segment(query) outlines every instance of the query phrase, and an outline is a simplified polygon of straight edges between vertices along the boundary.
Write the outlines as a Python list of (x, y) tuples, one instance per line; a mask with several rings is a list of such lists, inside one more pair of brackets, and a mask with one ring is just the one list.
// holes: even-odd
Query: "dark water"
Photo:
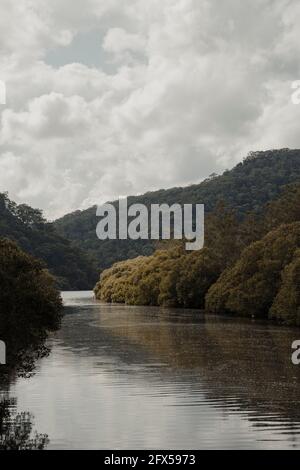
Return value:
[(36, 375), (29, 379), (18, 379), (11, 385), (10, 394), (17, 398), (18, 407), (33, 414), (38, 431), (49, 435), (49, 448), (77, 449), (180, 448), (194, 449), (237, 448), (249, 449), (268, 448), (300, 448), (300, 367), (291, 364), (291, 342), (300, 338), (300, 330), (283, 328), (270, 325), (205, 316), (198, 311), (105, 305), (97, 304), (88, 293), (64, 293), (66, 312), (62, 330), (51, 339), (52, 354), (38, 363)]

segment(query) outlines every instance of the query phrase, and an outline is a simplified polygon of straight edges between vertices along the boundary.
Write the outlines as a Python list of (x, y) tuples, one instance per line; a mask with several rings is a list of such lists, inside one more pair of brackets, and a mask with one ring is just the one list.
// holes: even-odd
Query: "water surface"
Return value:
[(33, 414), (38, 432), (49, 434), (49, 449), (162, 449), (216, 449), (300, 448), (300, 368), (291, 364), (291, 342), (300, 338), (300, 330), (276, 327), (272, 325), (203, 315), (200, 311), (100, 304), (96, 302), (90, 292), (63, 293), (66, 314), (61, 331), (50, 339), (52, 354), (38, 362), (35, 376), (29, 379), (18, 378), (11, 386), (10, 395), (17, 398), (17, 407)]

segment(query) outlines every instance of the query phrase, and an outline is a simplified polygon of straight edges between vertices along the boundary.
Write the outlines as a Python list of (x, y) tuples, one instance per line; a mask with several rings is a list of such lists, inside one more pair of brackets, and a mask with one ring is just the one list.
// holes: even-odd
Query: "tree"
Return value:
[(42, 211), (38, 209), (34, 209), (29, 206), (25, 204), (21, 204), (16, 207), (15, 211), (18, 218), (25, 226), (30, 227), (37, 227), (42, 226), (46, 223), (46, 219), (43, 216)]
[(62, 315), (62, 303), (59, 293), (55, 287), (55, 280), (40, 261), (21, 251), (15, 243), (4, 239), (0, 239), (0, 338), (6, 342), (8, 367), (23, 369), (25, 373), (31, 371), (36, 356), (45, 354), (47, 350), (44, 345), (48, 332), (57, 330), (60, 326)]
[[(280, 299), (277, 299), (278, 308), (271, 309), (272, 305), (281, 287), (285, 268), (291, 263), (296, 252), (300, 246), (300, 222), (295, 222), (291, 224), (283, 225), (267, 234), (262, 240), (253, 243), (244, 250), (240, 258), (233, 266), (224, 271), (218, 280), (210, 289), (206, 297), (206, 307), (210, 312), (221, 313), (227, 312), (243, 316), (249, 316), (282, 319), (282, 315), (277, 315)], [(289, 273), (284, 276), (289, 277)], [(296, 284), (295, 289), (299, 289)]]
[(45, 262), (49, 270), (57, 278), (57, 283), (61, 289), (70, 290), (91, 289), (94, 285), (97, 279), (97, 272), (93, 261), (81, 250), (76, 247), (74, 247), (72, 243), (56, 233), (54, 226), (46, 221), (39, 209), (34, 209), (25, 204), (18, 205), (9, 199), (7, 193), (0, 193), (0, 237), (7, 238), (17, 242), (21, 249)]
[[(279, 149), (265, 152), (256, 152), (229, 171), (225, 171), (222, 175), (205, 180), (200, 183), (189, 186), (149, 192), (143, 195), (128, 198), (128, 203), (138, 203), (145, 204), (149, 209), (151, 204), (205, 204), (206, 220), (208, 214), (215, 210), (219, 203), (223, 201), (228, 209), (234, 210), (240, 222), (249, 212), (261, 215), (265, 210), (266, 204), (279, 196), (284, 186), (300, 180), (300, 150)], [(97, 224), (96, 207), (91, 208), (69, 214), (54, 222), (55, 227), (60, 234), (73, 242), (79, 247), (87, 251), (94, 260), (99, 272), (111, 267), (113, 263), (135, 257), (152, 255), (156, 247), (152, 240), (106, 240), (100, 243), (95, 234), (95, 228)], [(257, 240), (264, 234), (257, 234)], [(251, 238), (249, 243), (255, 240)], [(236, 251), (232, 250), (230, 255)]]
[(282, 282), (274, 301), (270, 310), (270, 317), (278, 320), (284, 323), (289, 324), (300, 325), (300, 250), (297, 250), (291, 263), (287, 265), (282, 274)]

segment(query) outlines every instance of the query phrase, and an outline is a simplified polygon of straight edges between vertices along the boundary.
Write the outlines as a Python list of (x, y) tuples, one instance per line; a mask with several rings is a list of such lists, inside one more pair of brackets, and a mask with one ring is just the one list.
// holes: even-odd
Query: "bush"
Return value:
[(6, 342), (7, 348), (8, 364), (12, 366), (21, 363), (25, 369), (30, 370), (34, 358), (38, 353), (45, 352), (44, 343), (49, 331), (57, 330), (60, 326), (62, 315), (62, 303), (59, 293), (55, 287), (55, 279), (50, 275), (41, 262), (20, 250), (14, 242), (3, 239), (0, 242), (0, 338)]
[[(298, 292), (297, 277), (298, 262), (288, 268), (300, 246), (300, 221), (291, 224), (283, 225), (267, 234), (262, 240), (253, 243), (244, 250), (240, 258), (233, 267), (227, 269), (210, 289), (206, 297), (206, 307), (210, 312), (221, 313), (228, 312), (243, 316), (250, 316), (267, 318), (269, 317), (284, 321), (286, 315), (282, 309), (282, 297), (284, 292), (294, 290)], [(294, 308), (298, 302), (295, 296)]]

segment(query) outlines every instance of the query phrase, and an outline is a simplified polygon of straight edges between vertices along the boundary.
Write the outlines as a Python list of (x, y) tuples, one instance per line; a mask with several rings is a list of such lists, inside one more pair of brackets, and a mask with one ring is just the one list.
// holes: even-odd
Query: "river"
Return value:
[(51, 354), (37, 363), (35, 374), (31, 379), (19, 378), (10, 385), (10, 395), (16, 398), (16, 408), (32, 413), (35, 427), (39, 433), (46, 433), (49, 437), (48, 449), (253, 449), (300, 448), (300, 366), (294, 366), (291, 361), (291, 342), (300, 338), (300, 330), (280, 327), (264, 323), (205, 315), (197, 310), (169, 309), (102, 304), (95, 301), (91, 292), (63, 293), (66, 313), (61, 330), (50, 338)]

